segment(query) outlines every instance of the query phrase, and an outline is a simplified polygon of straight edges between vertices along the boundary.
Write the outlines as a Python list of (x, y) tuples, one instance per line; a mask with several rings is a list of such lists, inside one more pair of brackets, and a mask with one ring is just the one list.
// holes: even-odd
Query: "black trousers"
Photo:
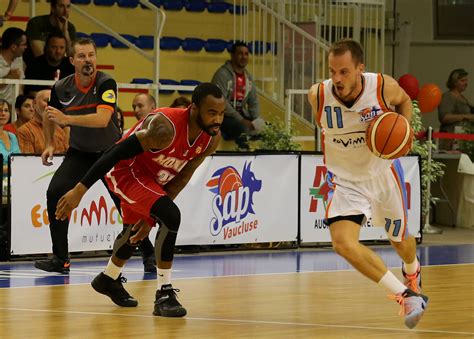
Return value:
[[(56, 219), (55, 214), (57, 204), (60, 198), (77, 184), (82, 178), (93, 164), (98, 160), (102, 153), (92, 153), (84, 152), (71, 148), (69, 148), (62, 163), (51, 179), (47, 192), (47, 207), (50, 226), (50, 231), (52, 242), (52, 251), (54, 255), (63, 260), (69, 258), (68, 241), (68, 236), (69, 218), (63, 221)], [(144, 257), (153, 255), (154, 249), (149, 239), (145, 238), (141, 243), (140, 248)], [(102, 180), (115, 204), (118, 210), (121, 211), (119, 198), (112, 192), (108, 188), (103, 178)]]

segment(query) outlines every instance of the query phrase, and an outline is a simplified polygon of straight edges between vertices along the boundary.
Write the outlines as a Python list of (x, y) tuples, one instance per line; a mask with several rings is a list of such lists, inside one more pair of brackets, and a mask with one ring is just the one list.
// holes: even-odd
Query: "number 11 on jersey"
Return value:
[(343, 128), (342, 112), (341, 107), (336, 106), (336, 107), (329, 106), (325, 106), (324, 109), (326, 116), (328, 127), (329, 128), (333, 128), (333, 109), (334, 111), (336, 116), (336, 120), (337, 128)]

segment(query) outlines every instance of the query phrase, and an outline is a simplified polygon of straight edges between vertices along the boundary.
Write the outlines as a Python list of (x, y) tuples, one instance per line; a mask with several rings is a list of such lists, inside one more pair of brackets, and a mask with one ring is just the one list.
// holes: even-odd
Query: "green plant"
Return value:
[[(428, 190), (428, 182), (434, 182), (444, 174), (444, 164), (441, 163), (432, 159), (430, 163), (428, 163), (428, 149), (431, 144), (432, 151), (436, 150), (436, 145), (431, 141), (426, 140), (422, 141), (415, 139), (410, 153), (419, 155), (421, 158), (421, 175), (422, 197), (422, 215), (424, 216), (428, 213), (426, 200), (430, 196)], [(413, 114), (411, 124), (415, 134), (423, 131), (423, 128), (421, 118), (421, 113), (416, 100), (413, 100)]]
[[(260, 150), (265, 151), (269, 150), (276, 151), (292, 151), (300, 149), (300, 145), (292, 140), (293, 134), (293, 130), (287, 131), (284, 125), (279, 119), (271, 123), (267, 123), (265, 127), (260, 134), (258, 138), (255, 142), (249, 142), (251, 150)], [(240, 148), (237, 150), (245, 150)]]
[[(459, 149), (470, 157), (471, 161), (474, 161), (474, 141), (464, 140), (459, 140)], [(467, 121), (463, 123), (464, 132), (468, 134), (474, 134), (474, 122), (472, 121)]]

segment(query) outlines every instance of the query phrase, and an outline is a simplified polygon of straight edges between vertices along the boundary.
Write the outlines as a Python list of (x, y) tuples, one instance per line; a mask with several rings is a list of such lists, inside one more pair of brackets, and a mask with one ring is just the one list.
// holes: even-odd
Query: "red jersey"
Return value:
[(161, 114), (169, 120), (173, 126), (174, 130), (174, 136), (172, 141), (166, 148), (155, 151), (149, 150), (131, 159), (123, 160), (119, 161), (111, 171), (112, 176), (122, 171), (141, 172), (153, 177), (156, 182), (163, 186), (176, 176), (184, 167), (188, 162), (203, 153), (209, 146), (212, 137), (203, 131), (202, 131), (191, 145), (189, 141), (188, 123), (190, 112), (190, 108), (159, 108), (152, 112), (145, 118), (135, 124), (126, 134), (123, 139), (142, 129), (143, 123), (148, 117)]

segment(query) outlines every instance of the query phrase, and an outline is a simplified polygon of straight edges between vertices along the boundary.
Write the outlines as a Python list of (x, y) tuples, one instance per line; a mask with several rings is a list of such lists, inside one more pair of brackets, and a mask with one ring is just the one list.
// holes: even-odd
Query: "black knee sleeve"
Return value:
[(155, 241), (155, 254), (158, 261), (173, 261), (174, 247), (176, 242), (177, 234), (180, 224), (181, 215), (178, 207), (169, 197), (165, 196), (156, 201), (151, 210), (151, 215), (160, 225)]
[(134, 225), (124, 224), (124, 227), (121, 233), (117, 237), (114, 243), (113, 250), (113, 255), (120, 259), (125, 260), (129, 260), (139, 243), (131, 244), (129, 239), (137, 232), (131, 230)]

